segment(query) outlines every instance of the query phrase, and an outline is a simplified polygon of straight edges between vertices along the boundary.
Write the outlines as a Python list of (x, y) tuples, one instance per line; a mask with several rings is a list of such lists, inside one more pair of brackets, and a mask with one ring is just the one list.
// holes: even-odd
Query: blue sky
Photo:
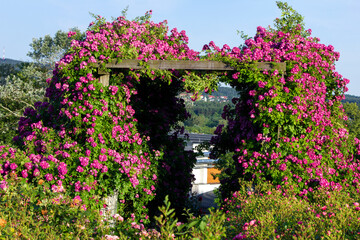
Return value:
[[(142, 15), (148, 10), (153, 10), (152, 20), (156, 22), (167, 20), (170, 28), (176, 27), (180, 30), (185, 30), (189, 38), (189, 46), (194, 49), (200, 51), (203, 45), (213, 41), (220, 46), (227, 44), (231, 47), (244, 43), (237, 34), (237, 30), (241, 30), (250, 36), (254, 36), (257, 26), (266, 27), (273, 24), (273, 20), (281, 14), (276, 5), (275, 0), (215, 0), (115, 0), (35, 0), (0, 0), (0, 15), (2, 19), (0, 23), (0, 42), (1, 58), (5, 49), (5, 58), (27, 61), (31, 60), (25, 55), (31, 50), (29, 45), (33, 38), (38, 38), (48, 34), (52, 36), (59, 30), (67, 31), (70, 27), (77, 27), (84, 31), (92, 20), (89, 12), (106, 17), (110, 22), (113, 17), (119, 17), (123, 9), (129, 5), (128, 16), (129, 20)], [(337, 71), (350, 81), (348, 94), (360, 96), (360, 75), (359, 66), (360, 46), (359, 42), (360, 34), (360, 0), (288, 0), (287, 2), (305, 18), (306, 27), (312, 29), (312, 35), (320, 38), (322, 43), (334, 45), (336, 51), (340, 52), (340, 60), (336, 64)]]

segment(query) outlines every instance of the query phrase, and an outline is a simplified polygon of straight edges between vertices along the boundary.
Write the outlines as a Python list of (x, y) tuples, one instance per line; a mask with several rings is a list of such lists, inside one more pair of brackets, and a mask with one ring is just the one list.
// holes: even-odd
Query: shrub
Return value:
[(35, 187), (25, 182), (22, 178), (14, 177), (7, 180), (7, 186), (0, 191), (0, 206), (2, 210), (0, 214), (0, 238), (5, 239), (98, 239), (109, 233), (110, 228), (104, 222), (98, 211), (83, 209), (80, 198), (72, 199), (61, 193), (54, 193), (44, 185), (44, 181), (39, 181), (39, 186)]
[[(113, 237), (120, 236), (120, 239), (125, 239), (127, 237), (134, 239), (138, 238), (141, 239), (209, 239), (213, 240), (225, 238), (225, 230), (223, 223), (225, 219), (225, 215), (220, 211), (210, 211), (211, 214), (200, 217), (195, 217), (190, 213), (185, 214), (186, 216), (186, 222), (179, 222), (176, 216), (175, 208), (173, 210), (167, 196), (166, 195), (163, 206), (159, 207), (160, 215), (155, 218), (156, 228), (151, 229), (147, 229), (143, 224), (134, 222), (131, 223), (131, 227), (124, 227), (123, 221), (122, 217), (117, 223)], [(119, 215), (114, 217), (119, 219)]]
[(234, 192), (232, 198), (225, 199), (226, 219), (227, 238), (240, 239), (319, 239), (325, 237), (331, 239), (358, 239), (360, 225), (358, 220), (360, 217), (358, 198), (353, 198), (343, 191), (329, 191), (322, 189), (314, 190), (312, 201), (306, 200), (296, 196), (295, 191), (290, 191), (286, 194), (267, 183), (261, 183), (253, 189), (251, 184), (243, 185), (242, 191)]

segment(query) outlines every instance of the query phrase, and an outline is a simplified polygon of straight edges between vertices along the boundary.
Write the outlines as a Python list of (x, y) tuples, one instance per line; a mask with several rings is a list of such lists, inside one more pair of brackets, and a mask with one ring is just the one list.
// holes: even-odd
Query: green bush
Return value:
[(242, 191), (233, 193), (233, 197), (225, 200), (224, 210), (226, 211), (227, 220), (224, 225), (226, 226), (228, 239), (324, 239), (358, 239), (360, 232), (360, 215), (359, 198), (351, 198), (348, 193), (342, 191), (328, 191), (324, 189), (319, 189), (313, 192), (313, 196), (312, 200), (305, 200), (297, 196), (290, 190), (285, 194), (268, 183), (262, 183), (254, 188), (250, 183), (242, 186)]
[(0, 192), (0, 206), (2, 211), (0, 213), (0, 239), (140, 239), (220, 239), (225, 236), (225, 230), (223, 223), (225, 219), (225, 215), (220, 211), (210, 212), (210, 215), (206, 215), (201, 217), (195, 217), (190, 213), (186, 214), (186, 223), (179, 222), (175, 215), (175, 210), (170, 208), (170, 203), (167, 196), (164, 202), (165, 205), (159, 208), (161, 214), (152, 221), (155, 228), (148, 228), (142, 222), (138, 222), (133, 218), (127, 219), (118, 214), (106, 219), (97, 211), (89, 209), (83, 209), (78, 199), (72, 199), (67, 196), (60, 193), (55, 193), (46, 188), (43, 180), (39, 180), (37, 188), (27, 183), (21, 178), (15, 176), (7, 180), (7, 184)]
[(39, 185), (36, 187), (25, 182), (22, 178), (14, 178), (8, 179), (6, 187), (0, 191), (0, 239), (100, 239), (105, 235), (110, 233), (110, 229), (104, 221), (97, 211), (82, 208), (80, 202), (76, 199), (74, 200), (63, 194), (59, 193), (55, 193), (46, 188), (43, 180), (39, 180)]
[(160, 215), (151, 220), (152, 226), (146, 225), (133, 219), (127, 219), (118, 214), (113, 215), (111, 219), (105, 219), (96, 211), (88, 209), (82, 209), (79, 201), (71, 199), (60, 193), (54, 193), (44, 187), (44, 182), (40, 181), (37, 188), (20, 179), (13, 176), (0, 193), (0, 239), (142, 239), (358, 239), (360, 232), (360, 209), (359, 198), (353, 198), (343, 191), (328, 191), (321, 189), (314, 191), (312, 200), (305, 200), (295, 196), (291, 189), (285, 194), (268, 183), (261, 183), (254, 188), (251, 183), (243, 185), (241, 191), (235, 192), (231, 198), (225, 200), (225, 204), (221, 210), (212, 211), (207, 215), (196, 217), (188, 212), (185, 217), (186, 221), (181, 222), (175, 217), (175, 212), (166, 196), (163, 206), (159, 208)]

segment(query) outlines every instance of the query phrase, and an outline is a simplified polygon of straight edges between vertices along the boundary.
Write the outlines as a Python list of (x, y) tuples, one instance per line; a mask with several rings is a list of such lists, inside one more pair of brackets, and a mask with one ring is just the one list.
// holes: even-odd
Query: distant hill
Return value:
[[(227, 96), (230, 100), (235, 97), (239, 97), (239, 95), (234, 88), (228, 87), (220, 87), (219, 86), (218, 91), (216, 91), (212, 92), (211, 96)], [(207, 96), (209, 94), (203, 93), (203, 95)]]
[(351, 95), (345, 94), (345, 100), (342, 100), (343, 104), (344, 102), (348, 102), (350, 103), (355, 102), (359, 107), (360, 105), (360, 97), (358, 96)]
[(0, 59), (0, 84), (4, 84), (5, 82), (6, 77), (10, 75), (15, 74), (19, 71), (21, 70), (21, 66), (24, 62), (22, 61), (5, 58), (6, 59)]
[[(218, 91), (216, 92), (214, 92), (210, 95), (217, 96), (228, 96), (230, 100), (231, 99), (234, 97), (238, 97), (238, 94), (235, 89), (228, 87), (219, 87)], [(360, 107), (360, 97), (358, 96), (353, 95), (345, 94), (345, 100), (342, 100), (343, 104), (345, 102), (356, 102)]]
[(0, 62), (0, 64), (6, 64), (15, 65), (23, 63), (23, 61), (16, 60), (7, 58), (3, 59), (1, 57)]

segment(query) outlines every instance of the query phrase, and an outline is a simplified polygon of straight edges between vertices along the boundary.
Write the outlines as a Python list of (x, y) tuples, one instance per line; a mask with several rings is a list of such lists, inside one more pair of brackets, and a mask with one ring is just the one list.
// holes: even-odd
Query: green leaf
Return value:
[(194, 220), (196, 221), (193, 221), (187, 224), (187, 228), (189, 229), (193, 227), (199, 223), (199, 220)]
[(199, 228), (202, 232), (204, 230), (207, 224), (207, 222), (203, 220), (202, 220), (199, 225)]

